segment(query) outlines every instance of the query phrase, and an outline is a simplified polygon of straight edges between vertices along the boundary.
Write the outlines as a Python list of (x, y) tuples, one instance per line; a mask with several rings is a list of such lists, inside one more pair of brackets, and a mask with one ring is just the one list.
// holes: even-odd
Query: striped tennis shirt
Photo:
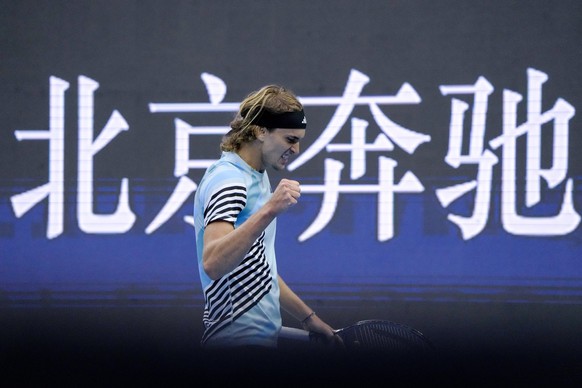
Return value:
[(277, 338), (281, 325), (278, 278), (274, 245), (276, 226), (276, 221), (272, 222), (254, 243), (240, 264), (232, 271), (216, 280), (210, 279), (204, 271), (202, 259), (204, 229), (210, 223), (218, 220), (230, 222), (237, 228), (268, 201), (271, 195), (270, 183), (266, 172), (256, 171), (234, 152), (223, 152), (221, 158), (208, 168), (197, 189), (194, 202), (194, 215), (199, 273), (205, 300), (203, 319), (205, 330), (201, 341), (204, 346), (234, 346), (245, 345), (276, 346)]

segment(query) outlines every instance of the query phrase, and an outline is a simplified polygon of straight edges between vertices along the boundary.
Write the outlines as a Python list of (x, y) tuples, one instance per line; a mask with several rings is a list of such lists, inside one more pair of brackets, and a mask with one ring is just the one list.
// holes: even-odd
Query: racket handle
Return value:
[(306, 342), (310, 342), (312, 333), (308, 331), (296, 328), (289, 327), (283, 326), (280, 331), (279, 338), (283, 339), (301, 341)]

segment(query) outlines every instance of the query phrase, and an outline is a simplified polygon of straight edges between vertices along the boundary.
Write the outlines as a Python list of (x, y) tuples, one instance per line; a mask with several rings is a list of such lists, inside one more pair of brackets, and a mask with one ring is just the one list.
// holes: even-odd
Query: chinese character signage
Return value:
[[(362, 286), (383, 299), (416, 297), (420, 300), (438, 299), (452, 290), (473, 292), (488, 301), (493, 293), (510, 299), (526, 286), (533, 289), (525, 295), (537, 301), (581, 303), (582, 275), (581, 216), (582, 212), (581, 129), (582, 90), (576, 61), (523, 55), (522, 45), (532, 48), (534, 43), (491, 38), (516, 64), (491, 56), (483, 59), (479, 50), (463, 52), (448, 47), (465, 43), (461, 36), (446, 40), (447, 25), (443, 25), (439, 51), (411, 45), (405, 55), (381, 39), (368, 54), (371, 59), (384, 58), (373, 66), (362, 60), (362, 47), (340, 47), (332, 55), (322, 42), (318, 53), (305, 47), (306, 58), (296, 61), (257, 59), (256, 63), (239, 51), (239, 42), (224, 42), (211, 23), (186, 28), (192, 47), (178, 40), (167, 42), (144, 26), (115, 26), (85, 11), (112, 34), (129, 34), (137, 40), (101, 43), (89, 30), (81, 34), (100, 47), (83, 46), (74, 35), (60, 48), (50, 48), (48, 37), (20, 52), (15, 47), (3, 65), (2, 162), (0, 216), (0, 292), (72, 290), (75, 299), (86, 289), (117, 290), (130, 286), (199, 291), (191, 207), (203, 171), (220, 156), (218, 145), (245, 94), (267, 83), (282, 83), (298, 94), (310, 122), (300, 152), (283, 173), (269, 173), (274, 182), (289, 176), (301, 182), (301, 203), (278, 219), (278, 260), (282, 274), (301, 291), (323, 293), (332, 299), (342, 299), (347, 291), (360, 298)], [(580, 28), (563, 44), (566, 57), (580, 45)], [(556, 47), (552, 37), (531, 27), (544, 48)], [(33, 50), (46, 54), (46, 61), (35, 67)], [(11, 21), (17, 41), (24, 42), (27, 35)], [(453, 61), (454, 54), (466, 59), (467, 67)], [(469, 36), (478, 36), (480, 27), (473, 26)], [(317, 54), (320, 66), (308, 65)], [(78, 55), (60, 58), (59, 52)], [(231, 52), (229, 60), (217, 56)]]

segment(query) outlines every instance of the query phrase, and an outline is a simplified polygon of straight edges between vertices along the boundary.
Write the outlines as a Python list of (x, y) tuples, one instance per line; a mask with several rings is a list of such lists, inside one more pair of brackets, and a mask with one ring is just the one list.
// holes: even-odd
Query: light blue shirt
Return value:
[(254, 243), (242, 262), (233, 271), (217, 280), (211, 280), (204, 271), (202, 260), (204, 229), (209, 223), (219, 220), (230, 222), (237, 228), (262, 207), (272, 196), (268, 173), (256, 171), (234, 152), (223, 152), (221, 158), (208, 168), (197, 189), (194, 202), (194, 215), (199, 273), (205, 300), (204, 319), (205, 331), (201, 341), (204, 346), (225, 346), (256, 345), (273, 347), (277, 345), (277, 339), (281, 326), (281, 320), (277, 266), (274, 246), (276, 229), (275, 219)]

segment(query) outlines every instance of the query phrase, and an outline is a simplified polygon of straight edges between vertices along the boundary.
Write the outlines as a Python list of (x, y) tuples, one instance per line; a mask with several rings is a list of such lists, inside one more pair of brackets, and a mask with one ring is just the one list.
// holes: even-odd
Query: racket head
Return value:
[(430, 341), (419, 331), (411, 327), (398, 323), (386, 320), (377, 320), (372, 319), (359, 321), (350, 326), (337, 330), (336, 335), (340, 336), (343, 341), (345, 348), (350, 351), (370, 351), (396, 353), (413, 353), (418, 354), (433, 351), (434, 347)]

